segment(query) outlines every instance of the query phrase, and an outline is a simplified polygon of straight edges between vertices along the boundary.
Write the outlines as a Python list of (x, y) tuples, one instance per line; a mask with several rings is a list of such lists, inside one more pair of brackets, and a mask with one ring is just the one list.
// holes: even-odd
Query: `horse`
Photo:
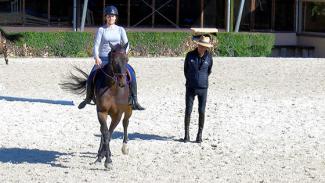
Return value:
[[(122, 150), (122, 154), (128, 154), (129, 151), (127, 146), (128, 138), (128, 133), (127, 129), (129, 124), (129, 120), (132, 114), (132, 108), (129, 101), (129, 95), (130, 91), (128, 86), (127, 67), (128, 57), (126, 51), (128, 44), (111, 46), (111, 52), (109, 53), (110, 63), (96, 70), (96, 74), (94, 80), (94, 100), (96, 107), (98, 120), (100, 124), (101, 138), (100, 145), (98, 151), (97, 158), (94, 163), (100, 163), (104, 157), (106, 157), (104, 165), (107, 169), (112, 162), (110, 147), (110, 141), (114, 130), (121, 120), (123, 114), (124, 114), (123, 121), (124, 134)], [(81, 94), (85, 92), (87, 79), (81, 78), (71, 73), (69, 82), (61, 83), (61, 88), (66, 89), (74, 93)], [(88, 78), (88, 74), (75, 67), (81, 74)], [(107, 118), (109, 114), (111, 121), (109, 129), (107, 123)]]
[(0, 29), (0, 54), (1, 52), (4, 56), (5, 62), (8, 66), (8, 51), (6, 41), (6, 35), (4, 31)]

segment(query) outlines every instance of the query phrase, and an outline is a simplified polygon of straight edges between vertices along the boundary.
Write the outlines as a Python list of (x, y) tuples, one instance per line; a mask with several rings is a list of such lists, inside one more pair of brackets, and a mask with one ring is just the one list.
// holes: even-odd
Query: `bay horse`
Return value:
[(8, 66), (8, 51), (6, 41), (6, 35), (4, 31), (0, 29), (0, 54), (1, 52), (4, 56), (5, 62)]
[[(127, 145), (128, 139), (128, 134), (127, 129), (129, 124), (129, 120), (132, 114), (132, 107), (129, 102), (129, 95), (130, 91), (128, 86), (127, 67), (128, 57), (126, 51), (128, 44), (111, 46), (111, 51), (109, 54), (110, 62), (102, 68), (97, 69), (94, 81), (94, 102), (96, 103), (97, 115), (99, 123), (100, 123), (101, 139), (96, 161), (93, 163), (100, 163), (105, 156), (106, 158), (104, 164), (106, 168), (112, 163), (110, 147), (110, 141), (114, 130), (121, 120), (123, 114), (124, 114), (123, 121), (124, 134), (122, 150), (122, 154), (128, 154), (128, 149)], [(71, 82), (61, 83), (61, 88), (80, 94), (86, 90), (86, 82), (87, 80), (71, 74), (70, 79), (74, 80)], [(87, 78), (89, 76), (80, 69), (76, 68), (79, 72)], [(107, 120), (108, 114), (111, 118), (111, 123), (108, 129)]]

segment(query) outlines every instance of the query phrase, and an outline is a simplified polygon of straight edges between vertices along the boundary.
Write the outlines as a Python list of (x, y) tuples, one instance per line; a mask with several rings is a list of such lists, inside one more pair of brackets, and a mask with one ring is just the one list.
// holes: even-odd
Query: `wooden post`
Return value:
[(205, 27), (204, 26), (204, 0), (201, 0), (200, 13), (201, 11), (200, 25), (201, 28)]
[(231, 5), (230, 0), (224, 0), (226, 1), (225, 6), (226, 11), (225, 12), (226, 21), (225, 22), (226, 32), (230, 32), (230, 3)]
[(23, 11), (22, 9), (23, 13), (22, 17), (23, 21), (23, 26), (25, 26), (25, 0), (23, 0), (23, 9), (22, 7)]
[(127, 27), (130, 27), (130, 8), (131, 4), (130, 6), (130, 0), (128, 0), (127, 4), (128, 2), (127, 7), (127, 15), (128, 13), (127, 18)]
[(51, 5), (50, 7), (51, 0), (48, 0), (48, 26), (50, 26), (50, 21), (51, 15), (50, 11), (51, 7), (50, 9)]
[(177, 0), (176, 13), (176, 23), (178, 27), (179, 25), (179, 14), (180, 4), (180, 0)]
[(234, 28), (234, 0), (231, 0), (230, 7), (231, 11), (230, 16), (230, 32), (233, 32)]
[(302, 15), (303, 17), (302, 12), (302, 1), (296, 0), (298, 1), (297, 4), (298, 2), (298, 7), (297, 12), (298, 10), (297, 15), (298, 16), (297, 19), (298, 19), (297, 22), (298, 20), (297, 26), (297, 30), (300, 34), (302, 31)]
[(85, 25), (86, 17), (88, 6), (88, 0), (84, 0), (83, 9), (82, 18), (81, 22), (80, 31), (83, 32), (84, 30)]
[(271, 11), (271, 31), (274, 31), (275, 29), (275, 0), (272, 0)]
[(239, 11), (237, 17), (237, 19), (235, 28), (235, 32), (239, 32), (240, 24), (241, 24), (242, 14), (245, 2), (245, 0), (241, 0)]
[(155, 0), (152, 0), (152, 29), (154, 27), (155, 23)]
[(250, 15), (250, 31), (253, 31), (255, 27), (255, 18), (256, 4), (256, 0), (251, 0)]
[(302, 5), (304, 8), (304, 15), (303, 13), (304, 17), (304, 18), (303, 22), (304, 20), (303, 26), (301, 31), (304, 32), (306, 31), (306, 25), (307, 19), (306, 21), (307, 13), (307, 3), (308, 2), (304, 1), (303, 0)]
[(75, 0), (73, 0), (73, 31), (77, 31), (77, 1)]
[(105, 24), (106, 19), (105, 16), (105, 12), (106, 0), (103, 0), (103, 12), (102, 19)]

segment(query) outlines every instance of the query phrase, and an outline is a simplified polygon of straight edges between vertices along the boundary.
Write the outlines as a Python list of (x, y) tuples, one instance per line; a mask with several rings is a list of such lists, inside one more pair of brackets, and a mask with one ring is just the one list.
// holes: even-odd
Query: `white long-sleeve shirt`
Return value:
[[(94, 44), (93, 55), (95, 59), (97, 56), (102, 57), (107, 57), (111, 50), (111, 48), (109, 44), (110, 43), (113, 45), (121, 44), (125, 44), (129, 41), (128, 40), (125, 29), (122, 27), (117, 25), (113, 25), (109, 26), (109, 28), (107, 25), (100, 27), (97, 31)], [(126, 52), (127, 50), (128, 52), (129, 46), (128, 45)]]

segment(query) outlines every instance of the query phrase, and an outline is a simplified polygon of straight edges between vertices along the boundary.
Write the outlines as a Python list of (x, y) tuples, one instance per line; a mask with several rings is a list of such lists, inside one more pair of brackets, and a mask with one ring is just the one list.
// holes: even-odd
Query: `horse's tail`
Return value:
[(84, 94), (86, 90), (86, 86), (88, 75), (88, 74), (83, 71), (75, 66), (74, 67), (75, 71), (76, 70), (84, 76), (85, 77), (81, 77), (77, 76), (70, 72), (70, 76), (68, 76), (68, 81), (65, 81), (59, 84), (61, 88), (62, 89), (70, 92), (76, 94), (80, 95)]
[(11, 34), (7, 34), (5, 31), (0, 28), (0, 34), (1, 34), (0, 36), (4, 37), (5, 39), (10, 41), (13, 42), (17, 41), (18, 40), (22, 37), (22, 35), (18, 33)]

